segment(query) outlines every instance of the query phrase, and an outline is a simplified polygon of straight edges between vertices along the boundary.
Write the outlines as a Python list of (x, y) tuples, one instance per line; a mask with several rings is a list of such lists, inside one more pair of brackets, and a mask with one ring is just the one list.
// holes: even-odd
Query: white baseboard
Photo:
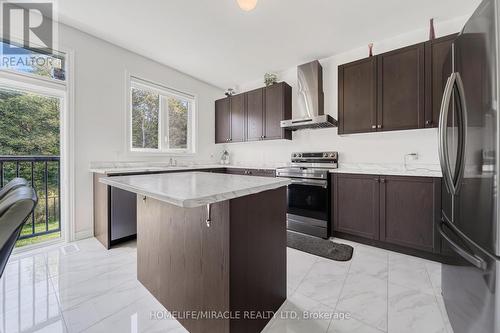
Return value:
[(91, 229), (86, 229), (88, 230), (84, 230), (77, 232), (75, 232), (74, 237), (74, 239), (75, 241), (84, 239), (93, 237), (93, 230)]

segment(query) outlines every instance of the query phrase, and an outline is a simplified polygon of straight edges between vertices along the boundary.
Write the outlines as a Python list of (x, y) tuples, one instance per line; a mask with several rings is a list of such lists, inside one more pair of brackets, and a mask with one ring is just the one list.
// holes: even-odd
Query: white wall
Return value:
[[(293, 133), (293, 140), (268, 141), (247, 143), (234, 143), (226, 146), (234, 162), (244, 164), (251, 163), (282, 164), (290, 160), (290, 153), (296, 151), (318, 151), (331, 150), (339, 152), (339, 163), (388, 163), (402, 164), (405, 154), (415, 152), (419, 154), (419, 160), (411, 163), (438, 165), (437, 138), (437, 129), (425, 129), (338, 136), (336, 128), (297, 131)], [(338, 65), (366, 57), (368, 53), (367, 45), (356, 49), (324, 59), (320, 59), (323, 69), (324, 92), (325, 98), (325, 111), (337, 120), (337, 69)], [(428, 36), (428, 29), (426, 28), (397, 36), (388, 40), (374, 41), (374, 55), (427, 40)], [(436, 32), (438, 37), (458, 32), (465, 23), (466, 18), (462, 17), (451, 21), (435, 23)], [(296, 73), (296, 66), (278, 74), (280, 81), (285, 81), (293, 87), (292, 99), (293, 111), (297, 108)], [(243, 83), (239, 85), (239, 91), (246, 91), (263, 85), (263, 81)], [(313, 60), (304, 58), (304, 63)]]
[(75, 230), (77, 237), (91, 236), (93, 227), (92, 206), (92, 177), (89, 169), (91, 162), (100, 161), (168, 161), (169, 156), (146, 156), (128, 153), (126, 147), (126, 117), (128, 113), (126, 102), (126, 71), (139, 77), (170, 87), (196, 95), (199, 127), (198, 136), (198, 154), (184, 159), (189, 160), (205, 161), (210, 160), (212, 155), (223, 147), (216, 147), (214, 143), (214, 100), (223, 96), (223, 92), (217, 88), (153, 61), (67, 26), (59, 25), (60, 47), (74, 51), (74, 107), (72, 116), (74, 120), (74, 203)]

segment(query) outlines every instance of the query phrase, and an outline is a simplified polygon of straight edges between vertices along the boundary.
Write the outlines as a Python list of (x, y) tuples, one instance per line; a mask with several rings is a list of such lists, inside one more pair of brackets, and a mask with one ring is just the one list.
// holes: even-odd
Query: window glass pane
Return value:
[(59, 139), (60, 127), (60, 106), (61, 102), (59, 98), (47, 96), (15, 90), (0, 88), (0, 155), (51, 155), (58, 156), (60, 144)]
[(158, 136), (159, 129), (158, 125), (159, 117), (159, 94), (147, 90), (132, 88), (132, 148), (158, 149)]
[(54, 52), (54, 54), (43, 54), (11, 44), (0, 42), (0, 50), (1, 54), (0, 69), (5, 69), (17, 71), (25, 73), (33, 74), (61, 81), (66, 81), (65, 64), (65, 59), (64, 54)]
[(168, 138), (169, 148), (174, 149), (187, 149), (188, 141), (188, 127), (189, 105), (189, 101), (187, 100), (176, 97), (168, 97)]
[(60, 237), (61, 222), (60, 217), (61, 200), (60, 183), (60, 113), (64, 100), (60, 98), (27, 91), (0, 87), (0, 159), (2, 163), (0, 171), (2, 173), (0, 187), (6, 184), (15, 177), (22, 177), (29, 181), (35, 189), (38, 197), (38, 204), (24, 225), (20, 232), (21, 239), (16, 242), (16, 247), (38, 243)]

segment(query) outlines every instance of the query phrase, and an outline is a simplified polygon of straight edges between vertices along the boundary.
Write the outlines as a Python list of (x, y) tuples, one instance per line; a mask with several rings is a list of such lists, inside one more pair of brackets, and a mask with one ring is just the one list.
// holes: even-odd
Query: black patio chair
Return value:
[(35, 190), (31, 187), (25, 185), (9, 191), (4, 197), (0, 199), (0, 277), (2, 276), (6, 265), (22, 229), (22, 228), (36, 206), (38, 199)]
[(27, 180), (23, 178), (14, 178), (5, 185), (4, 187), (0, 188), (0, 199), (1, 199), (11, 191), (17, 188), (24, 186), (28, 186), (29, 184)]

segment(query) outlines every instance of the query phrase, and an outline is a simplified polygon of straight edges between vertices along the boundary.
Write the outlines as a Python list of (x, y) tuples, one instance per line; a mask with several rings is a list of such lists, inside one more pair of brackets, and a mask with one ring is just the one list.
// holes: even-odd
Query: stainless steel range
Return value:
[(288, 204), (287, 221), (287, 229), (327, 239), (330, 235), (330, 225), (329, 221), (330, 211), (330, 201), (329, 174), (330, 170), (338, 167), (338, 152), (300, 152), (292, 154), (290, 167), (278, 168), (275, 174), (279, 177), (283, 177), (290, 178), (292, 182), (287, 189), (287, 200)]

